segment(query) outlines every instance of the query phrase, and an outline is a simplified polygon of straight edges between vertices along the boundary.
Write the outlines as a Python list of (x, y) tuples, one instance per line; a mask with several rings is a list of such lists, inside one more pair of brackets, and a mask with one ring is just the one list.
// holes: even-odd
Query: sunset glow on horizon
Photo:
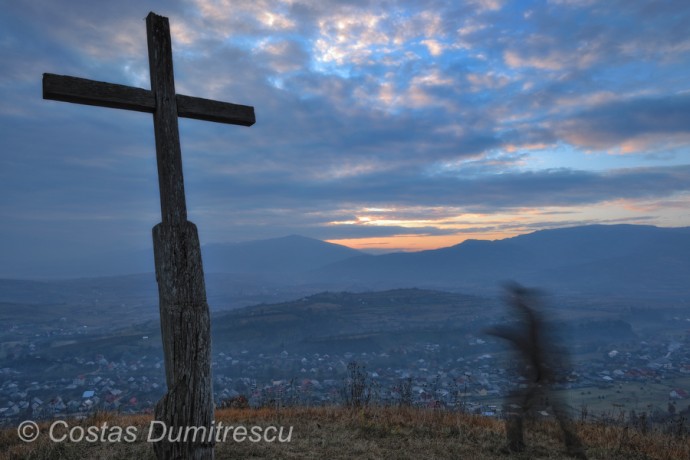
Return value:
[[(386, 208), (380, 209), (374, 208), (364, 209), (354, 220), (331, 222), (327, 225), (375, 228), (393, 226), (406, 229), (410, 233), (373, 237), (327, 239), (330, 242), (373, 253), (420, 251), (448, 247), (459, 244), (468, 239), (481, 240), (499, 240), (533, 232), (537, 230), (593, 224), (611, 224), (622, 223), (678, 227), (685, 226), (685, 212), (690, 210), (687, 195), (680, 195), (663, 203), (652, 201), (615, 200), (594, 205), (584, 209), (568, 207), (517, 208), (503, 214), (491, 213), (462, 213), (457, 208), (399, 209)], [(399, 220), (396, 215), (403, 216), (426, 215), (424, 219)], [(444, 232), (442, 234), (425, 233), (431, 229)], [(650, 218), (649, 213), (657, 213), (657, 218)]]
[(387, 237), (377, 237), (353, 239), (342, 239), (326, 240), (327, 242), (341, 245), (366, 252), (370, 252), (375, 254), (393, 252), (412, 252), (437, 249), (454, 246), (470, 239), (485, 240), (494, 240), (503, 239), (508, 237), (517, 236), (517, 233), (512, 235), (500, 234), (493, 235), (489, 234), (449, 235), (440, 236), (407, 234), (409, 235), (394, 235)]

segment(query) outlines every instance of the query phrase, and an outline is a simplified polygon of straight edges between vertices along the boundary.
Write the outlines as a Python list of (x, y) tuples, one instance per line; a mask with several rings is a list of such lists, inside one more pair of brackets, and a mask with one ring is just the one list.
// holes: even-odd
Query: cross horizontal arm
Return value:
[(151, 113), (155, 110), (155, 98), (150, 90), (115, 84), (100, 82), (81, 78), (43, 73), (43, 98), (48, 99), (73, 103), (122, 109)]
[[(153, 93), (149, 90), (122, 85), (95, 81), (81, 78), (44, 73), (43, 78), (43, 98), (53, 100), (87, 105), (98, 106), (153, 113), (155, 109), (155, 99)], [(176, 101), (178, 112), (178, 116), (188, 118), (246, 126), (252, 126), (255, 122), (254, 107), (176, 94)]]
[(177, 94), (176, 100), (179, 117), (189, 118), (222, 123), (249, 126), (253, 125), (256, 121), (253, 107), (242, 105)]

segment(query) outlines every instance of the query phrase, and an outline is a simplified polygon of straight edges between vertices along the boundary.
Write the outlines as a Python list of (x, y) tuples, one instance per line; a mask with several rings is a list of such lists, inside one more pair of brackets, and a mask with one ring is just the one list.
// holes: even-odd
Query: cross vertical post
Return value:
[[(153, 228), (154, 258), (159, 294), (160, 319), (166, 372), (167, 392), (155, 407), (155, 418), (164, 424), (167, 431), (175, 433), (188, 427), (203, 427), (212, 431), (214, 415), (211, 368), (211, 342), (209, 309), (207, 304), (199, 238), (196, 226), (187, 219), (176, 103), (170, 32), (168, 19), (151, 13), (146, 18), (151, 87), (156, 109), (153, 114), (162, 222)], [(172, 443), (165, 439), (153, 445), (158, 459), (212, 459), (214, 451), (213, 435), (208, 439)]]
[(146, 18), (148, 50), (151, 86), (156, 109), (153, 113), (162, 221), (172, 224), (181, 224), (187, 220), (186, 204), (182, 171), (182, 164), (175, 94), (171, 41), (168, 19), (151, 13)]
[[(175, 93), (171, 40), (168, 18), (151, 13), (146, 18), (151, 90), (45, 73), (43, 77), (43, 98), (60, 101), (153, 113), (162, 221), (153, 228), (155, 270), (158, 287), (161, 329), (164, 355), (167, 392), (155, 407), (156, 430), (151, 439), (159, 439), (163, 429), (164, 438), (154, 443), (154, 450), (158, 459), (213, 459), (215, 432), (211, 369), (211, 350), (210, 317), (206, 296), (200, 246), (197, 229), (187, 218), (178, 123), (178, 116), (251, 127), (255, 122), (254, 107), (181, 95)], [(184, 440), (176, 436), (182, 429), (183, 436), (187, 427), (194, 428)]]

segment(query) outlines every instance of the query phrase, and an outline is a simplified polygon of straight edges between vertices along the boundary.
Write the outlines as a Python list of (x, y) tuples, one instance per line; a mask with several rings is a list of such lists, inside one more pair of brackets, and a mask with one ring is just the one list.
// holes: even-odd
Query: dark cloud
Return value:
[[(398, 225), (329, 225), (355, 219), (366, 207), (385, 207), (391, 220), (455, 218), (470, 209), (496, 215), (506, 209), (559, 206), (581, 210), (614, 200), (668, 200), (688, 191), (690, 175), (682, 160), (690, 144), (690, 99), (686, 80), (690, 56), (690, 6), (685, 2), (548, 2), (339, 1), (307, 2), (231, 1), (113, 2), (30, 0), (5, 4), (0, 23), (0, 55), (5, 69), (0, 77), (0, 137), (3, 141), (0, 168), (3, 252), (19, 258), (18, 246), (34, 253), (84, 250), (148, 240), (159, 213), (155, 158), (150, 115), (41, 100), (41, 73), (50, 72), (147, 87), (148, 71), (144, 18), (150, 9), (171, 18), (177, 90), (187, 94), (256, 106), (257, 125), (245, 128), (188, 120), (179, 122), (190, 213), (206, 241), (229, 241), (296, 233), (325, 238), (339, 238), (421, 233), (440, 236), (455, 231), (423, 224), (415, 228)], [(559, 153), (564, 145), (572, 147), (568, 164), (540, 163), (539, 150)], [(623, 156), (587, 157), (584, 150), (640, 154), (633, 160)], [(474, 224), (475, 231), (509, 227)]]
[[(659, 97), (646, 97), (608, 103), (586, 110), (563, 122), (557, 130), (563, 138), (574, 144), (587, 148), (605, 149), (618, 146), (630, 140), (643, 140), (648, 136), (668, 136), (681, 135), (686, 143), (690, 138), (690, 93)], [(650, 145), (642, 145), (646, 150), (650, 151)]]
[[(238, 175), (224, 181), (223, 192), (235, 210), (259, 204), (259, 208), (300, 209), (300, 203), (309, 203), (315, 209), (336, 209), (335, 203), (356, 203), (361, 206), (420, 207), (452, 207), (481, 209), (485, 212), (495, 212), (509, 208), (590, 205), (618, 199), (655, 199), (677, 193), (690, 191), (690, 166), (679, 167), (639, 168), (601, 172), (581, 171), (565, 169), (509, 173), (466, 178), (460, 173), (421, 177), (413, 169), (352, 178), (335, 182), (321, 183), (280, 181), (272, 183), (266, 182), (257, 187), (255, 181)], [(200, 202), (212, 203), (220, 200), (216, 194), (202, 193), (196, 198)]]

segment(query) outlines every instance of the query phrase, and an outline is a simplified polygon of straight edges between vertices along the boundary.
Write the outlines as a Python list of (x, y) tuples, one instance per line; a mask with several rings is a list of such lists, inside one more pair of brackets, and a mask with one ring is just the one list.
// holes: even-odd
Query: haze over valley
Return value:
[[(563, 389), (573, 397), (573, 407), (583, 404), (605, 411), (613, 403), (629, 408), (650, 408), (665, 413), (669, 399), (683, 409), (685, 389), (690, 383), (690, 305), (686, 284), (690, 271), (690, 229), (627, 225), (613, 225), (546, 230), (499, 241), (468, 241), (453, 247), (423, 252), (369, 255), (345, 247), (297, 236), (239, 244), (210, 245), (203, 248), (212, 318), (214, 390), (217, 403), (242, 395), (258, 406), (278, 393), (294, 402), (314, 404), (339, 403), (349, 364), (354, 362), (366, 369), (372, 385), (376, 383), (381, 404), (394, 404), (400, 399), (400, 383), (410, 380), (415, 405), (439, 400), (450, 407), (462, 401), (488, 413), (510, 387), (511, 369), (505, 344), (482, 333), (487, 327), (510, 320), (503, 298), (502, 283), (511, 280), (542, 289), (545, 310), (560, 338), (573, 355), (575, 373)], [(0, 368), (5, 380), (0, 389), (0, 416), (8, 423), (27, 411), (84, 413), (98, 407), (130, 411), (148, 411), (163, 392), (164, 384), (155, 277), (150, 272), (107, 277), (33, 280), (0, 279)]]

